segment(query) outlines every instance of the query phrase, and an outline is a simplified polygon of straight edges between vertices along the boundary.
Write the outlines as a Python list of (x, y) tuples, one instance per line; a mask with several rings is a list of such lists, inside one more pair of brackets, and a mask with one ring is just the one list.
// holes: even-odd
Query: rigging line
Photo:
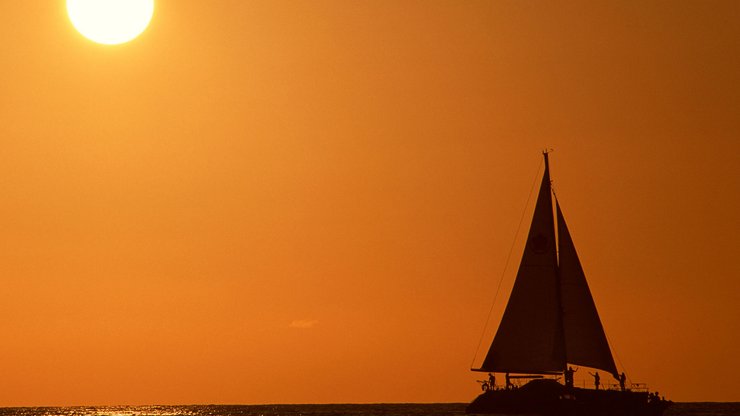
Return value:
[(614, 346), (614, 344), (608, 334), (604, 331), (605, 336), (606, 334), (607, 341), (617, 360), (617, 361), (623, 372), (625, 372), (626, 377), (630, 384), (632, 384), (632, 380), (630, 376), (627, 375), (629, 372), (623, 364)]
[(478, 354), (485, 335), (485, 332), (489, 324), (492, 312), (494, 308), (501, 286), (502, 282), (512, 255), (514, 247), (516, 243), (516, 238), (519, 234), (524, 219), (535, 187), (537, 183), (537, 179), (539, 178), (539, 173), (543, 163), (541, 159), (533, 182), (520, 219), (516, 231), (515, 236), (505, 261), (505, 265), (498, 283), (497, 288), (486, 319), (483, 329), (472, 360), (470, 366), (471, 370), (472, 369)]

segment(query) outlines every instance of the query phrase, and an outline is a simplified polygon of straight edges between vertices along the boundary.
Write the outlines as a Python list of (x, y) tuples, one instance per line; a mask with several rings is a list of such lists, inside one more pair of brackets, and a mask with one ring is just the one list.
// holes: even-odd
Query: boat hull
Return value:
[(473, 414), (563, 416), (660, 416), (669, 407), (671, 402), (652, 397), (646, 392), (619, 391), (613, 390), (595, 390), (576, 388), (567, 388), (554, 380), (534, 380), (517, 389), (488, 391), (477, 397), (466, 409), (466, 413)]

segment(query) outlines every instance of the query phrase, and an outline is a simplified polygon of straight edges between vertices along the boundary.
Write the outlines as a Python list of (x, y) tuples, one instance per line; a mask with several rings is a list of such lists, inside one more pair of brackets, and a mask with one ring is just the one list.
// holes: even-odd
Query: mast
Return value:
[[(559, 250), (560, 246), (560, 231), (559, 227), (556, 228), (554, 223), (554, 230), (557, 236), (555, 249), (557, 258), (556, 277), (557, 285), (556, 283), (558, 318), (559, 334), (561, 334), (562, 350), (566, 360), (563, 370), (566, 370), (568, 360), (567, 347), (568, 345), (564, 325), (564, 316), (562, 290), (562, 283), (560, 263), (560, 254)], [(549, 178), (549, 151), (544, 149), (543, 153), (546, 171)], [(552, 181), (551, 179), (549, 185), (551, 194), (554, 196), (554, 192), (552, 189)], [(557, 204), (557, 198), (555, 198), (555, 204)]]

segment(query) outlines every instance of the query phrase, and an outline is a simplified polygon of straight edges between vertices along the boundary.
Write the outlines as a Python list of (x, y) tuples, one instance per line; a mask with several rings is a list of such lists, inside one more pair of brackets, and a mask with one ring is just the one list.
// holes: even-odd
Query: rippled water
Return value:
[(0, 416), (456, 416), (463, 415), (466, 404), (332, 404), (328, 405), (251, 405), (225, 406), (221, 405), (207, 406), (123, 406), (101, 407), (18, 408), (8, 408), (0, 409)]
[[(237, 406), (125, 406), (97, 407), (52, 407), (0, 408), (0, 416), (459, 416), (464, 415), (465, 403), (455, 404), (368, 404), (346, 405), (339, 404), (323, 405), (259, 405)], [(663, 416), (740, 416), (740, 403), (675, 403)]]
[(736, 402), (732, 403), (676, 403), (665, 412), (664, 416), (682, 416), (686, 415), (695, 416), (740, 416), (740, 402)]

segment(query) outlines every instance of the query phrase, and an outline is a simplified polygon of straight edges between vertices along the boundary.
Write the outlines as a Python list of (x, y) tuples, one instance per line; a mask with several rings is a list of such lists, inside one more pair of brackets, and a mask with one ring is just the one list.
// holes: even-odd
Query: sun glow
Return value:
[(108, 45), (124, 43), (134, 39), (146, 29), (150, 22), (154, 11), (154, 0), (67, 0), (67, 11), (70, 19), (75, 28), (85, 37), (95, 42)]

